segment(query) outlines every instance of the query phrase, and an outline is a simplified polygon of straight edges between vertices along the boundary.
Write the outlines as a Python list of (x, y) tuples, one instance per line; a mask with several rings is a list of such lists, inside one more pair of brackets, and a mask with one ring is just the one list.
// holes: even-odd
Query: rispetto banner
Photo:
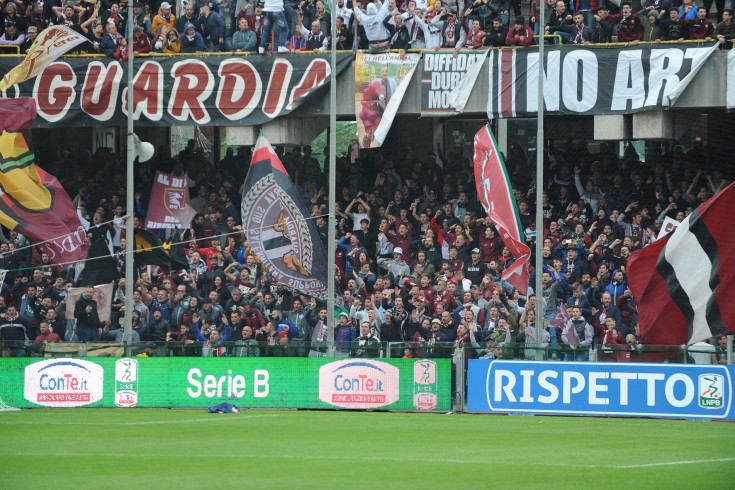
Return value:
[[(719, 46), (717, 42), (699, 45), (685, 44), (653, 44), (621, 48), (596, 47), (587, 45), (583, 47), (567, 45), (548, 47), (545, 55), (544, 92), (545, 109), (548, 113), (585, 115), (606, 114), (625, 114), (647, 110), (672, 107), (706, 61)], [(488, 118), (505, 118), (536, 115), (538, 106), (539, 59), (537, 50), (491, 50), (488, 56), (488, 93), (487, 112)]]
[[(286, 57), (205, 57), (191, 58), (169, 57), (143, 57), (135, 59), (134, 90), (134, 116), (136, 124), (168, 126), (173, 125), (259, 125), (291, 112), (330, 83), (331, 73), (328, 55), (301, 55)], [(68, 58), (53, 62), (32, 80), (9, 87), (7, 97), (27, 96), (36, 99), (38, 114), (33, 127), (50, 127), (61, 120), (67, 126), (92, 126), (101, 123), (110, 126), (125, 126), (127, 118), (127, 64), (108, 58)], [(337, 56), (337, 75), (349, 67), (355, 55), (340, 52)], [(21, 61), (21, 57), (0, 58), (0, 73), (6, 73)]]
[(394, 359), (377, 360), (367, 359), (253, 358), (207, 358), (185, 357), (135, 358), (54, 358), (39, 360), (24, 358), (5, 358), (0, 361), (0, 399), (10, 406), (19, 408), (42, 407), (208, 407), (227, 401), (241, 408), (262, 408), (367, 409), (445, 411), (451, 409), (450, 360)]
[(733, 381), (735, 366), (713, 365), (680, 365), (649, 363), (522, 362), (498, 360), (469, 360), (467, 410), (471, 412), (526, 413), (570, 415), (611, 416), (644, 416), (668, 418), (716, 419), (733, 420)]

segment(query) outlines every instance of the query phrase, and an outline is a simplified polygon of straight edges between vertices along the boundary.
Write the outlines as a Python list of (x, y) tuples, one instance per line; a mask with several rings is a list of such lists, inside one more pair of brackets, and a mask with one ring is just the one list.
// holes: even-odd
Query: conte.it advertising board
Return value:
[(519, 362), (504, 360), (469, 360), (467, 409), (471, 412), (491, 412), (607, 416), (641, 416), (704, 419), (735, 419), (732, 408), (734, 366), (633, 363)]
[(79, 359), (65, 358), (40, 360), (13, 358), (0, 360), (0, 398), (8, 405), (18, 407), (207, 407), (226, 401), (243, 408), (327, 408), (443, 411), (451, 409), (450, 360), (387, 359), (383, 360), (361, 359), (263, 358), (174, 358), (91, 358)]

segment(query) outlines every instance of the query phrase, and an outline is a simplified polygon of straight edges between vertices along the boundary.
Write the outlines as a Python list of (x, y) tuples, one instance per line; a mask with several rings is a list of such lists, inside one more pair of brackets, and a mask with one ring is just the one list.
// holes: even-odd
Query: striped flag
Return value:
[(474, 136), (474, 167), (475, 181), (478, 197), (483, 207), (496, 227), (505, 245), (516, 260), (504, 270), (502, 279), (507, 281), (523, 295), (527, 292), (530, 277), (529, 268), (530, 249), (524, 242), (524, 234), (512, 188), (502, 156), (499, 152), (492, 130), (487, 125)]
[(671, 234), (633, 254), (628, 261), (628, 277), (630, 287), (638, 301), (639, 321), (643, 344), (670, 345), (693, 344), (724, 332), (735, 333), (735, 268), (732, 264), (735, 259), (735, 231), (729, 221), (732, 211), (735, 207), (735, 183), (730, 185), (693, 211)]

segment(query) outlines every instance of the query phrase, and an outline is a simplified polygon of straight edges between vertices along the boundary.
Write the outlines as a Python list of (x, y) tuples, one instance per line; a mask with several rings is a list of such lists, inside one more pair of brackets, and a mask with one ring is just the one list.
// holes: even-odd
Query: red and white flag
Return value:
[(498, 150), (491, 128), (487, 125), (474, 136), (474, 168), (475, 182), (479, 201), (496, 227), (505, 245), (514, 257), (515, 261), (503, 271), (502, 279), (507, 281), (522, 294), (526, 294), (528, 287), (530, 275), (529, 268), (530, 248), (524, 243), (524, 235), (515, 199), (504, 161)]
[(632, 255), (628, 262), (628, 273), (629, 285), (637, 300), (642, 341), (646, 344), (663, 345), (693, 344), (724, 332), (735, 333), (735, 269), (732, 265), (735, 258), (735, 231), (729, 221), (735, 205), (735, 183), (730, 185), (693, 211), (672, 233)]

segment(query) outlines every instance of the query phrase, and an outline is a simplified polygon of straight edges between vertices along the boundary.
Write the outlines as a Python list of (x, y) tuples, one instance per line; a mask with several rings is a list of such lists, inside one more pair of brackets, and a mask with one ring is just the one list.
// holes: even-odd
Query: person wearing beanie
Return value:
[(530, 27), (525, 22), (525, 18), (522, 16), (517, 16), (512, 27), (510, 28), (506, 37), (506, 46), (530, 46), (533, 40), (533, 32)]

